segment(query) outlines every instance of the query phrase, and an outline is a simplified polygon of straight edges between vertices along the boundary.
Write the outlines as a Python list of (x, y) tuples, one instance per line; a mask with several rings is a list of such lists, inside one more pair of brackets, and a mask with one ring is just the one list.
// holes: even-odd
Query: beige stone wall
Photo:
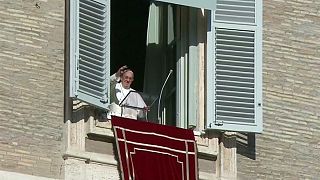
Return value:
[(0, 170), (53, 178), (60, 178), (63, 160), (61, 156), (63, 147), (62, 138), (64, 91), (64, 0), (58, 0), (51, 1), (43, 0), (35, 1), (33, 0), (1, 0), (0, 7)]
[(264, 0), (264, 17), (263, 66), (264, 130), (261, 135), (249, 136), (250, 142), (248, 147), (244, 147), (238, 149), (238, 177), (241, 179), (276, 179), (280, 178), (289, 179), (318, 179), (320, 176), (320, 9), (320, 1), (316, 0), (305, 1), (297, 0), (284, 0), (280, 1), (272, 0)]

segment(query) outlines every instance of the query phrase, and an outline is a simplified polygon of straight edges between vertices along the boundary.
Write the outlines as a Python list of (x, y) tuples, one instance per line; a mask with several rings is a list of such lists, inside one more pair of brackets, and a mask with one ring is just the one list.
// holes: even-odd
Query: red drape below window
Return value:
[(134, 180), (197, 180), (197, 165), (196, 146), (192, 130), (184, 129), (145, 122), (120, 117), (112, 116), (112, 123), (117, 144), (122, 179), (127, 180), (131, 179)]

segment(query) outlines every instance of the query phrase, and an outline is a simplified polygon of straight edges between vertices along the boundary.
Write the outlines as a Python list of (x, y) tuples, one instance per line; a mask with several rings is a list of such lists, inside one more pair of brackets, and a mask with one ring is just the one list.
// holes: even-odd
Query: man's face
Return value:
[(125, 89), (129, 89), (134, 79), (134, 75), (132, 71), (131, 70), (127, 70), (129, 71), (124, 72), (121, 77), (121, 81), (122, 85)]

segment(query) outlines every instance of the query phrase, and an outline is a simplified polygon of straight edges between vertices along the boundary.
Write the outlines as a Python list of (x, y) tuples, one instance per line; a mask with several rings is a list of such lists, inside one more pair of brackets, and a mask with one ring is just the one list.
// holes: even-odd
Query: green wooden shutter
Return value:
[(70, 1), (70, 96), (105, 109), (109, 103), (109, 91), (110, 87), (109, 83), (110, 69), (110, 0), (79, 0), (75, 1)]
[(233, 131), (262, 132), (262, 0), (217, 0), (216, 9), (212, 16), (211, 27), (213, 44), (208, 46), (208, 52), (213, 52), (208, 61), (208, 68), (207, 79), (208, 83), (207, 118), (207, 128)]

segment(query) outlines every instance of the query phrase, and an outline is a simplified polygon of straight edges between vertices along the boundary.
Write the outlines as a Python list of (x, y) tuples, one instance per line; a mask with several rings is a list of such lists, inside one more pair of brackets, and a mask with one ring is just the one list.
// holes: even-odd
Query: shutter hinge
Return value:
[(78, 71), (79, 69), (79, 65), (80, 63), (79, 62), (83, 60), (81, 59), (83, 58), (79, 57), (79, 61), (77, 61), (76, 68)]
[(105, 104), (108, 103), (108, 99), (109, 100), (106, 94), (100, 99), (100, 102)]
[[(74, 89), (74, 94), (77, 98), (78, 94), (79, 86), (79, 71), (78, 73), (79, 69), (79, 62), (77, 61), (74, 62), (76, 63), (75, 66), (76, 70), (73, 72), (75, 72), (74, 79), (74, 84), (75, 82), (74, 86), (75, 90)], [(77, 59), (77, 55), (75, 55), (75, 59)], [(79, 60), (81, 59), (80, 57)]]
[(223, 121), (216, 120), (215, 123), (215, 125), (219, 126), (223, 126)]
[(74, 84), (75, 82), (74, 86), (75, 90), (74, 91), (74, 95), (77, 96), (78, 96), (79, 84), (79, 78), (77, 77), (74, 78)]

